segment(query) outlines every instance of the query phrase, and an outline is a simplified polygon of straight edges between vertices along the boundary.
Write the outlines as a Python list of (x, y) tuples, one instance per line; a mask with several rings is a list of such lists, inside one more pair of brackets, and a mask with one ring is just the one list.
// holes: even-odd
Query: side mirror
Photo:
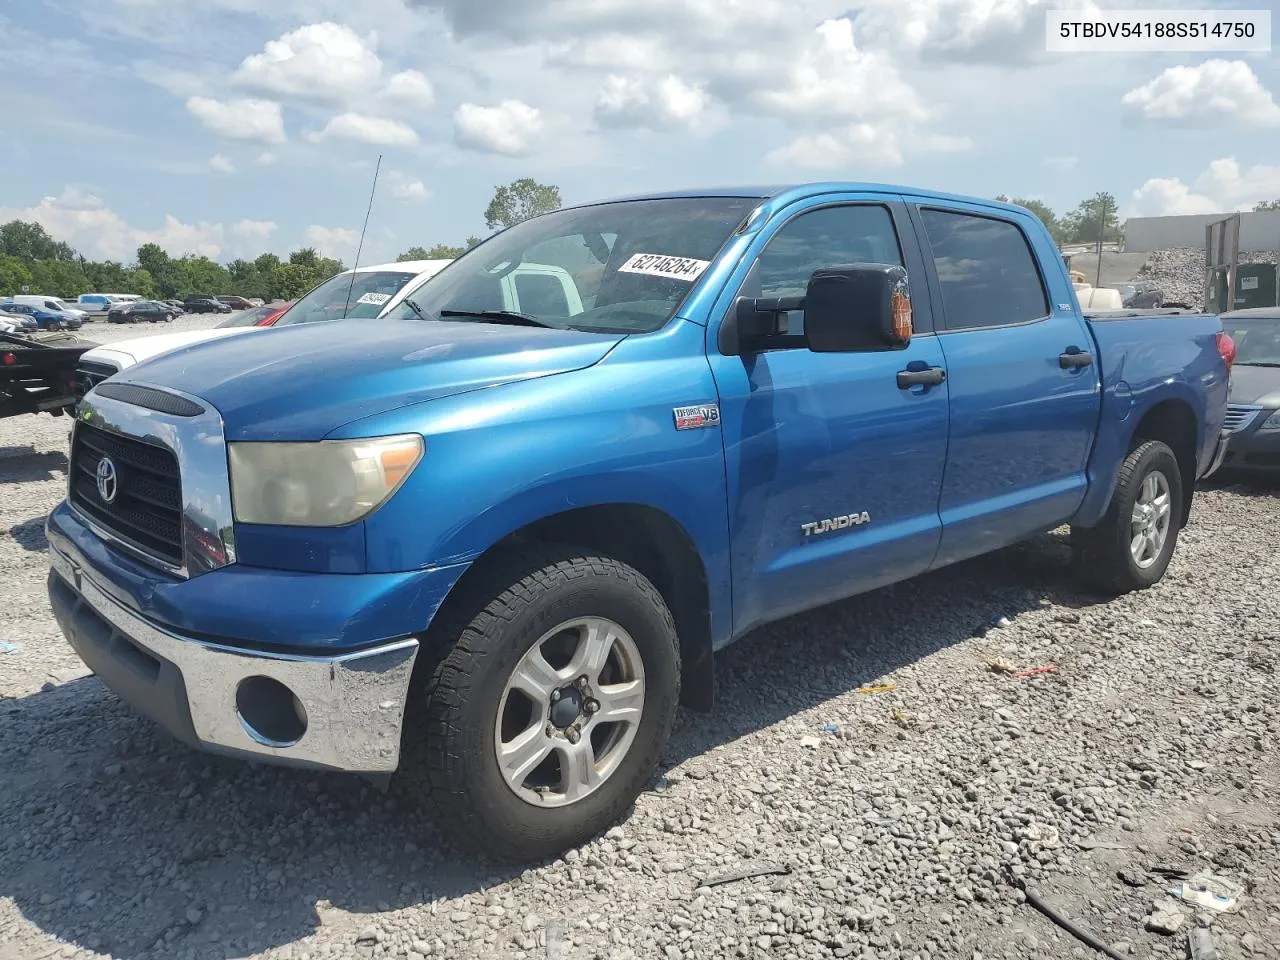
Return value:
[(804, 302), (806, 336), (810, 350), (817, 352), (874, 352), (906, 348), (912, 335), (912, 312), (907, 273), (901, 266), (882, 264), (860, 264), (853, 266), (819, 269), (811, 276)]

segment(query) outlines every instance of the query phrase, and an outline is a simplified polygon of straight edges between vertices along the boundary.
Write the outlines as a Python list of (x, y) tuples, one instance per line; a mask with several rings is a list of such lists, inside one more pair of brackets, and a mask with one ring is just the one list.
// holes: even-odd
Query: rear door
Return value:
[(980, 554), (1060, 525), (1071, 517), (1086, 493), (1086, 467), (1098, 423), (1101, 395), (1092, 337), (1075, 307), (1064, 271), (1045, 272), (1040, 264), (1054, 262), (1059, 253), (1033, 218), (975, 204), (923, 202), (912, 205), (912, 218), (918, 225), (939, 312), (939, 339), (946, 361), (950, 391), (950, 439), (940, 501), (942, 536), (935, 566)]
[(904, 206), (896, 196), (843, 194), (817, 197), (798, 203), (758, 236), (716, 306), (708, 333), (708, 352), (719, 395), (729, 498), (735, 632), (922, 572), (934, 557), (941, 533), (937, 507), (947, 444), (947, 383), (899, 386), (900, 371), (941, 371), (944, 356), (932, 329), (927, 288), (912, 289), (917, 335), (906, 350), (869, 353), (814, 353), (806, 348), (803, 310), (785, 315), (785, 333), (747, 356), (724, 356), (718, 350), (718, 325), (739, 297), (802, 297), (814, 269), (860, 262), (905, 264), (910, 275), (923, 275), (923, 261)]

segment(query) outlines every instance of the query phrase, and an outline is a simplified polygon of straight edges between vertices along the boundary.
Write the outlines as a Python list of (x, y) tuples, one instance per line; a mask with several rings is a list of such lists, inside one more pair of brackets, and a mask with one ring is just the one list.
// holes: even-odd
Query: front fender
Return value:
[(365, 522), (368, 572), (402, 571), (471, 561), (508, 536), (540, 520), (584, 507), (624, 504), (648, 507), (663, 512), (686, 531), (699, 553), (707, 573), (715, 623), (726, 623), (729, 606), (728, 521), (722, 440), (718, 425), (701, 429), (675, 430), (674, 407), (716, 402), (715, 389), (702, 347), (704, 330), (694, 323), (676, 320), (658, 333), (625, 339), (607, 358), (590, 368), (432, 401), (347, 425), (334, 438), (417, 432), (426, 438), (425, 458), (394, 497)]

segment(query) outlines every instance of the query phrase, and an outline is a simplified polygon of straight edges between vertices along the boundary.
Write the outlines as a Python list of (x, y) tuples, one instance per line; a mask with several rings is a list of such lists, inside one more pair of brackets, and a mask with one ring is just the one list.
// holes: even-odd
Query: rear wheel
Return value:
[(610, 826), (632, 804), (655, 770), (669, 736), (679, 695), (680, 672), (677, 640), (671, 614), (656, 588), (636, 570), (616, 560), (564, 550), (528, 553), (501, 566), (490, 590), (473, 591), (472, 613), (452, 648), (413, 696), (409, 778), (430, 800), (441, 819), (459, 835), (502, 859), (526, 861), (544, 858), (580, 844)]
[(1182, 515), (1183, 501), (1182, 475), (1175, 455), (1167, 445), (1158, 441), (1146, 441), (1137, 446), (1124, 461), (1110, 507), (1102, 522), (1095, 528), (1072, 528), (1071, 540), (1077, 573), (1084, 581), (1107, 592), (1118, 594), (1147, 588), (1162, 580), (1174, 553)]

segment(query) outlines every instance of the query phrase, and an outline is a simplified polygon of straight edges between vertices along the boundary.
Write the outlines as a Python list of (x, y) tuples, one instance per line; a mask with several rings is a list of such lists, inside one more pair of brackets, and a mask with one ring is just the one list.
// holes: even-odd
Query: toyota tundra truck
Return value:
[[(183, 347), (120, 372), (85, 395), (72, 433), (67, 498), (48, 518), (51, 606), (68, 641), (109, 689), (190, 746), (247, 759), (397, 778), (443, 822), (496, 856), (525, 861), (556, 854), (608, 828), (655, 775), (678, 705), (711, 710), (714, 653), (762, 624), (962, 561), (1067, 525), (1080, 576), (1111, 595), (1154, 586), (1166, 572), (1198, 480), (1220, 461), (1232, 346), (1216, 316), (1083, 315), (1057, 248), (1043, 225), (1023, 207), (901, 187), (828, 183), (764, 189), (698, 190), (591, 203), (540, 215), (490, 237), (353, 339), (344, 324), (305, 324)], [(567, 271), (577, 291), (531, 272), (512, 311), (503, 281), (528, 262)]]

